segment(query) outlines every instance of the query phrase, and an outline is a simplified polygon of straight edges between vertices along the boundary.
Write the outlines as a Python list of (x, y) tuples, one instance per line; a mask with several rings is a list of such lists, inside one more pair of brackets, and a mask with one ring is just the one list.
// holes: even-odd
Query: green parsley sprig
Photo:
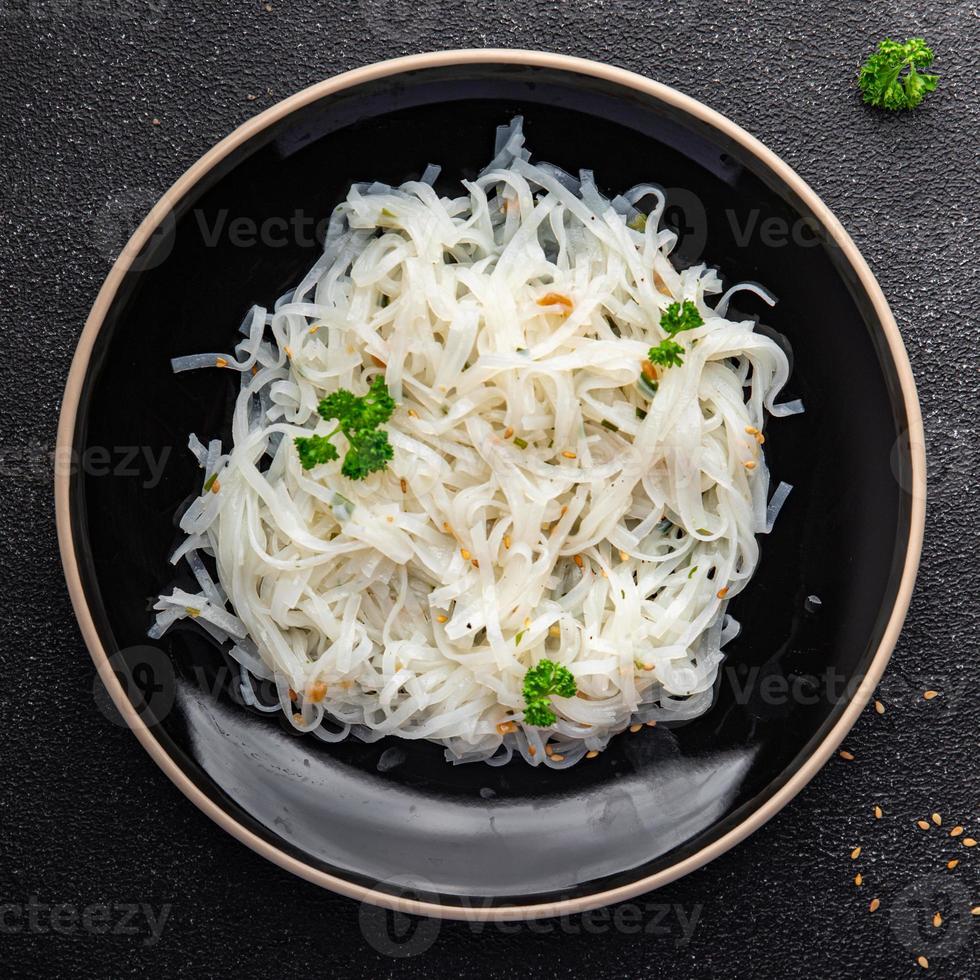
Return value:
[(934, 53), (922, 38), (911, 38), (902, 43), (885, 37), (860, 69), (858, 81), (865, 103), (891, 110), (910, 109), (920, 105), (926, 94), (936, 88), (939, 76), (922, 73), (916, 69), (928, 68), (934, 58)]
[(302, 467), (308, 470), (319, 464), (339, 459), (338, 449), (330, 440), (340, 432), (344, 435), (349, 444), (341, 469), (343, 475), (355, 480), (364, 479), (369, 473), (384, 469), (394, 455), (386, 432), (377, 427), (391, 418), (395, 405), (382, 376), (378, 376), (372, 382), (366, 395), (358, 396), (345, 389), (340, 389), (320, 401), (317, 412), (325, 420), (336, 420), (337, 426), (327, 435), (313, 435), (294, 439)]
[(665, 339), (657, 346), (650, 349), (648, 356), (650, 361), (654, 364), (665, 368), (682, 365), (683, 361), (681, 356), (684, 352), (683, 346), (670, 339)]
[(702, 326), (704, 322), (694, 302), (684, 299), (683, 304), (675, 302), (670, 304), (661, 315), (660, 326), (670, 336), (649, 350), (648, 357), (652, 363), (664, 368), (683, 365), (684, 347), (672, 339), (676, 334)]
[(554, 724), (557, 718), (549, 703), (552, 696), (573, 697), (577, 691), (577, 686), (574, 678), (568, 668), (545, 658), (527, 671), (523, 684), (523, 696), (525, 701), (524, 722), (537, 727), (548, 727)]

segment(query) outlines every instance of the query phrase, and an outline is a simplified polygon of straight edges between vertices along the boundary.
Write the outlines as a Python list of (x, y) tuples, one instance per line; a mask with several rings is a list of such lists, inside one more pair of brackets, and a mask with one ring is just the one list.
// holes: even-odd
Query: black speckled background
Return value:
[[(962, 979), (977, 975), (980, 850), (960, 844), (970, 832), (980, 839), (980, 700), (976, 692), (980, 579), (978, 198), (980, 16), (973, 1), (924, 3), (767, 0), (565, 0), (359, 0), (352, 2), (221, 0), (197, 5), (168, 0), (0, 0), (0, 398), (2, 402), (0, 525), (3, 529), (0, 736), (0, 974), (15, 976), (173, 976), (185, 971), (212, 976), (385, 976), (792, 977), (919, 976), (916, 955), (929, 958), (929, 975)], [(109, 724), (93, 702), (93, 670), (77, 630), (61, 576), (54, 529), (50, 460), (60, 395), (78, 333), (121, 237), (164, 188), (220, 137), (282, 97), (330, 74), (414, 50), (468, 46), (547, 48), (622, 65), (679, 88), (733, 118), (783, 156), (823, 197), (864, 251), (897, 315), (920, 387), (930, 455), (931, 499), (922, 571), (906, 627), (879, 695), (886, 712), (866, 710), (846, 744), (856, 759), (832, 761), (790, 806), (753, 837), (706, 868), (627, 907), (563, 921), (484, 927), (386, 918), (289, 876), (223, 834), (170, 785), (127, 731)], [(856, 68), (871, 43), (885, 35), (924, 34), (936, 48), (941, 88), (915, 113), (887, 115), (862, 106), (852, 84)], [(944, 827), (920, 831), (914, 821), (939, 811)], [(968, 828), (958, 840), (946, 832), (956, 822)], [(146, 921), (146, 906), (159, 925), (156, 939)]]

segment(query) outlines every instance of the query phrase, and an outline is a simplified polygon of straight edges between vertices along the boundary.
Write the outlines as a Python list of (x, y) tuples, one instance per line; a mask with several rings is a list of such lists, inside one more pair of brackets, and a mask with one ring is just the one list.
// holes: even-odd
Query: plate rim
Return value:
[[(78, 340), (63, 395), (56, 440), (54, 494), (58, 543), (71, 602), (84, 641), (100, 677), (121, 716), (156, 764), (183, 794), (221, 828), (266, 859), (312, 883), (355, 900), (409, 914), (473, 921), (527, 920), (577, 913), (627, 900), (667, 884), (707, 864), (749, 836), (786, 806), (825, 764), (852, 727), (878, 683), (898, 639), (910, 603), (922, 549), (926, 496), (926, 462), (922, 416), (912, 369), (898, 326), (875, 276), (847, 232), (818, 194), (780, 157), (732, 120), (682, 92), (632, 71), (587, 59), (544, 51), (485, 48), (420, 53), (374, 63), (314, 83), (244, 122), (191, 165), (162, 195), (122, 249), (101, 286)], [(653, 97), (718, 130), (743, 147), (780, 178), (815, 214), (841, 251), (873, 307), (890, 354), (904, 403), (906, 432), (911, 460), (909, 535), (898, 589), (879, 646), (847, 707), (813, 752), (772, 796), (721, 837), (667, 868), (624, 885), (573, 898), (539, 903), (481, 907), (423, 901), (374, 890), (309, 865), (252, 832), (211, 799), (179, 768), (130, 703), (101, 643), (82, 585), (70, 515), (71, 458), (79, 405), (95, 342), (120, 284), (150, 236), (185, 193), (242, 143), (309, 103), (367, 82), (420, 69), (481, 64), (506, 64), (555, 69), (608, 81)]]

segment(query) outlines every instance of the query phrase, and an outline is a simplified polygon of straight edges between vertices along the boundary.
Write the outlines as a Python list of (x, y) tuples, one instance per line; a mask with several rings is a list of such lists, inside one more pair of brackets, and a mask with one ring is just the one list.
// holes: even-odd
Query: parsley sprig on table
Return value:
[(325, 436), (296, 437), (294, 440), (303, 469), (310, 469), (319, 464), (339, 459), (338, 449), (330, 440), (340, 432), (344, 435), (349, 445), (341, 469), (343, 475), (355, 480), (363, 479), (371, 472), (384, 469), (394, 455), (386, 432), (377, 428), (391, 417), (395, 406), (383, 378), (378, 376), (372, 382), (366, 395), (358, 396), (345, 389), (340, 389), (320, 401), (317, 411), (324, 420), (336, 420), (338, 426)]
[(675, 302), (670, 304), (661, 315), (660, 326), (670, 336), (649, 350), (648, 357), (653, 364), (666, 368), (683, 365), (684, 348), (672, 338), (678, 333), (702, 326), (704, 322), (694, 303), (690, 300), (685, 300), (683, 304)]
[(934, 53), (922, 38), (910, 38), (903, 43), (887, 38), (879, 43), (877, 49), (867, 60), (860, 70), (858, 81), (864, 101), (878, 107), (894, 110), (914, 108), (920, 104), (927, 93), (935, 89), (938, 82), (938, 75), (920, 73), (917, 69), (927, 68), (933, 61)]
[(568, 668), (545, 658), (527, 671), (523, 684), (523, 696), (525, 701), (524, 722), (537, 727), (548, 727), (554, 724), (557, 718), (549, 703), (552, 696), (573, 697), (577, 691), (577, 686), (574, 678)]

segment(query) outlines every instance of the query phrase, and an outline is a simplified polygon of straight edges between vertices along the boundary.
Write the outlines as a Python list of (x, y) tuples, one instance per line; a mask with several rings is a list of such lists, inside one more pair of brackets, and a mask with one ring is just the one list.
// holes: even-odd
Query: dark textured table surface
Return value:
[[(980, 835), (977, 698), (980, 507), (977, 407), (980, 390), (977, 266), (980, 21), (974, 1), (921, 3), (773, 0), (566, 0), (342, 0), (218, 0), (197, 6), (172, 0), (0, 0), (0, 338), (2, 583), (0, 789), (0, 974), (21, 976), (242, 975), (412, 976), (895, 977), (918, 975), (917, 955), (928, 957), (930, 975), (963, 979), (977, 974), (980, 851), (960, 842)], [(772, 147), (822, 195), (864, 251), (897, 316), (919, 384), (930, 455), (930, 506), (922, 570), (906, 627), (879, 695), (885, 714), (867, 708), (847, 742), (854, 761), (834, 760), (775, 820), (721, 859), (671, 886), (603, 916), (509, 926), (415, 923), (405, 943), (389, 937), (382, 920), (259, 859), (206, 819), (162, 776), (129, 732), (109, 724), (92, 703), (93, 674), (63, 586), (54, 531), (50, 460), (60, 396), (77, 336), (118, 243), (108, 231), (137, 218), (163, 189), (220, 137), (277, 100), (330, 74), (410, 51), (469, 46), (545, 48), (619, 64), (674, 86), (726, 114)], [(925, 35), (936, 48), (940, 90), (914, 113), (889, 115), (863, 107), (852, 86), (856, 68), (873, 42), (885, 35)], [(920, 831), (915, 822), (936, 810), (944, 825)], [(968, 828), (959, 840), (947, 832), (956, 822)]]

